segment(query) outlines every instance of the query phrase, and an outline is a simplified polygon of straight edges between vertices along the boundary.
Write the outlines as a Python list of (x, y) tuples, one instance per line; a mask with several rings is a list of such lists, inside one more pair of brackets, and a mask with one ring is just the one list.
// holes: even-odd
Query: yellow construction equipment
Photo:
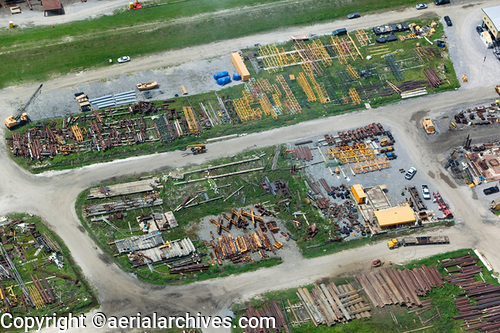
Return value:
[(40, 90), (44, 84), (40, 84), (40, 85), (32, 95), (26, 104), (19, 108), (17, 112), (12, 116), (7, 117), (4, 122), (7, 128), (9, 129), (13, 129), (19, 126), (21, 126), (29, 122), (29, 118), (26, 111), (27, 108), (35, 98)]
[(189, 145), (185, 148), (188, 149), (190, 148), (194, 156), (195, 155), (203, 153), (206, 153), (206, 145), (204, 144), (196, 144), (192, 145)]
[(425, 118), (422, 123), (423, 126), (427, 134), (435, 134), (435, 128), (433, 123), (431, 119), (429, 118)]
[(391, 240), (387, 242), (387, 244), (389, 248), (390, 249), (394, 249), (399, 247), (399, 244), (397, 239), (391, 239)]
[(172, 249), (172, 247), (169, 241), (166, 241), (165, 244), (164, 244), (160, 246), (159, 245), (159, 249), (167, 248)]

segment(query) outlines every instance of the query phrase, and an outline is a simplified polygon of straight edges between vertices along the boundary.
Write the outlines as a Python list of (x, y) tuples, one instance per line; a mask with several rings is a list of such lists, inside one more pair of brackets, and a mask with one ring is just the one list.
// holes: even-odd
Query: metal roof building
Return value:
[(375, 219), (379, 225), (380, 229), (391, 229), (396, 228), (407, 225), (413, 224), (416, 222), (416, 218), (412, 208), (407, 205), (376, 211), (374, 213)]
[(490, 6), (492, 7), (488, 7), (482, 8), (483, 16), (482, 14), (482, 19), (484, 23), (487, 27), (490, 32), (495, 39), (499, 39), (500, 37), (500, 32), (499, 34), (500, 26), (500, 6)]

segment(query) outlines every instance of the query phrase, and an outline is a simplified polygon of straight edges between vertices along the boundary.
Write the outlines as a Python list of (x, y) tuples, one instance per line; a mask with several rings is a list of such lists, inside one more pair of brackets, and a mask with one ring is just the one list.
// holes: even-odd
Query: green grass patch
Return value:
[[(340, 2), (328, 0), (282, 1), (247, 0), (243, 1), (229, 0), (191, 0), (187, 1), (169, 1), (167, 5), (137, 10), (119, 10), (114, 15), (62, 24), (21, 29), (2, 29), (3, 33), (0, 37), (0, 51), (3, 55), (4, 70), (0, 75), (0, 89), (9, 85), (37, 81), (43, 81), (54, 75), (61, 75), (75, 68), (95, 68), (107, 66), (109, 58), (115, 59), (126, 54), (134, 57), (216, 41), (240, 37), (291, 26), (302, 25), (343, 18), (350, 12), (359, 11), (362, 15), (375, 11), (408, 7), (419, 2), (415, 0), (406, 1), (396, 0), (379, 1), (373, 0), (351, 0)], [(22, 68), (16, 65), (23, 63)]]

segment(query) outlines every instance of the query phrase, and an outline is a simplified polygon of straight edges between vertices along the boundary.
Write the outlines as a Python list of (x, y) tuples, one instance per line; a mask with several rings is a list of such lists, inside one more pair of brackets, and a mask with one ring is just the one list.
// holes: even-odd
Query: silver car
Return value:
[(124, 56), (117, 59), (118, 64), (119, 63), (123, 63), (128, 62), (131, 60), (129, 56)]
[(428, 186), (426, 185), (422, 185), (422, 190), (423, 198), (427, 200), (430, 200), (431, 198), (430, 192)]

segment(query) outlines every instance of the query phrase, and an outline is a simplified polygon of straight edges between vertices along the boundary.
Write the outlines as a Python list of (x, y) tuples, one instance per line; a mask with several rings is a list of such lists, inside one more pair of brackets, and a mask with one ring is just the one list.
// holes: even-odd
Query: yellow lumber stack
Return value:
[(324, 83), (318, 83), (314, 77), (313, 75), (308, 73), (309, 78), (312, 84), (320, 102), (320, 103), (325, 104), (330, 102), (330, 99), (328, 94), (323, 84)]
[(31, 285), (29, 285), (28, 288), (30, 296), (32, 299), (34, 303), (37, 310), (45, 307), (45, 304), (38, 290), (38, 289)]
[(260, 87), (261, 91), (268, 93), (272, 93), (273, 89), (268, 79), (263, 78), (259, 78), (258, 77), (257, 82)]
[(358, 74), (350, 64), (347, 65), (347, 70), (349, 73), (353, 78), (354, 79), (358, 79), (359, 77), (359, 75)]
[(313, 45), (312, 49), (314, 50), (315, 55), (317, 59), (321, 59), (325, 67), (332, 66), (332, 61), (330, 56), (322, 43), (318, 38), (317, 40), (313, 40), (312, 46)]
[(248, 90), (244, 90), (242, 91), (243, 97), (248, 103), (249, 104), (254, 104), (256, 102), (253, 97)]
[(282, 93), (277, 84), (275, 82), (272, 86), (273, 92), (274, 94), (279, 95), (277, 96), (281, 98), (282, 97)]
[(315, 102), (317, 99), (303, 72), (300, 72), (298, 76), (298, 80), (299, 84), (306, 95), (308, 101), (311, 102)]
[(83, 136), (79, 127), (75, 125), (71, 126), (71, 128), (77, 142), (82, 142), (83, 140)]
[(262, 96), (259, 101), (263, 111), (265, 115), (272, 115), (273, 119), (277, 119), (278, 117), (272, 105), (269, 100), (268, 96), (266, 94), (262, 94)]
[(189, 130), (192, 134), (196, 134), (200, 132), (194, 113), (191, 107), (183, 107), (184, 114), (188, 125)]
[(241, 121), (244, 122), (252, 119), (252, 112), (250, 106), (245, 98), (239, 98), (241, 99), (237, 99), (233, 100), (233, 104), (238, 115)]
[(278, 94), (274, 94), (272, 95), (273, 99), (274, 102), (277, 107), (282, 108), (281, 99), (280, 101), (279, 96)]
[(270, 73), (274, 73), (282, 70), (284, 65), (280, 53), (279, 49), (273, 44), (271, 45), (261, 46), (259, 50), (259, 54), (264, 64), (266, 70)]
[(350, 50), (352, 59), (356, 59), (358, 55), (362, 60), (363, 58), (363, 57), (356, 44), (350, 35), (349, 34), (347, 35), (350, 41), (350, 46), (351, 46), (355, 49), (356, 53), (354, 53), (351, 51)]
[(356, 37), (361, 46), (367, 46), (369, 43), (369, 38), (365, 31), (362, 29), (358, 29), (356, 32)]
[(352, 102), (356, 105), (361, 103), (360, 97), (359, 96), (355, 88), (351, 88), (350, 90), (349, 88), (349, 93), (351, 97)]
[(374, 160), (376, 156), (375, 151), (373, 148), (367, 146), (363, 143), (359, 143), (346, 146), (327, 148), (327, 155), (329, 159), (337, 159), (343, 163), (354, 163), (372, 160)]
[(347, 62), (347, 57), (344, 53), (340, 45), (340, 41), (337, 35), (334, 39), (333, 35), (331, 38), (331, 43), (334, 47), (334, 50), (341, 65), (342, 64), (346, 64)]
[(302, 110), (291, 90), (287, 83), (282, 75), (277, 75), (277, 80), (280, 84), (285, 92), (285, 96), (287, 97), (287, 100), (290, 105), (289, 110), (293, 113), (301, 113)]

